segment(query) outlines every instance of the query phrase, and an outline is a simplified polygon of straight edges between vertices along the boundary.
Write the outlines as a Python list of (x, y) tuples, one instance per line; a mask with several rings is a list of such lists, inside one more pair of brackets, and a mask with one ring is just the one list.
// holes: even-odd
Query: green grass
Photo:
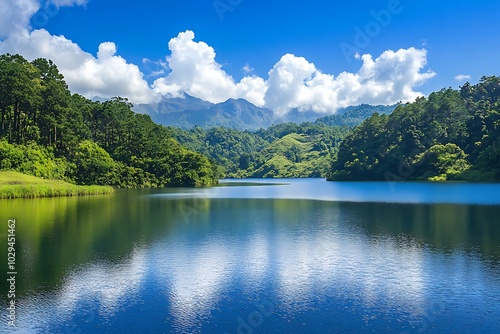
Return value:
[(274, 141), (263, 151), (263, 156), (267, 159), (264, 163), (253, 171), (249, 176), (254, 177), (272, 178), (279, 177), (318, 177), (321, 173), (325, 174), (330, 167), (330, 159), (327, 152), (318, 150), (315, 146), (323, 140), (323, 135), (311, 135), (292, 133)]
[(23, 198), (48, 197), (67, 196), (81, 196), (107, 194), (113, 193), (114, 189), (109, 186), (80, 186), (68, 183), (61, 180), (49, 180), (12, 171), (0, 171), (0, 199)]

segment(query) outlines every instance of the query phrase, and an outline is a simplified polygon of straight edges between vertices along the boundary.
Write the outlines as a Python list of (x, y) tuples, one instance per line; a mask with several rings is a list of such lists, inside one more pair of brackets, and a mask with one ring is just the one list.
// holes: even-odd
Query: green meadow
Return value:
[(49, 180), (12, 171), (0, 171), (0, 199), (17, 198), (53, 197), (64, 196), (81, 196), (107, 194), (113, 193), (114, 189), (110, 186), (84, 186), (74, 185), (61, 180)]

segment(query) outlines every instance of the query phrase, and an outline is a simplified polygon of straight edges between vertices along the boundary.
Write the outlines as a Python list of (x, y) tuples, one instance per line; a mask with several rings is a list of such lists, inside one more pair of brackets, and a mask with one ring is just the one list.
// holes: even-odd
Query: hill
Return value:
[(446, 89), (430, 94), (428, 98), (420, 97), (415, 102), (398, 106), (391, 115), (375, 114), (366, 120), (344, 139), (340, 146), (329, 177), (332, 180), (386, 180), (390, 181), (413, 180), (463, 180), (500, 181), (500, 77), (483, 77), (477, 85), (465, 84), (460, 90)]
[(40, 58), (30, 62), (19, 55), (0, 54), (0, 170), (11, 170), (48, 179), (57, 179), (81, 185), (110, 185), (116, 187), (206, 186), (216, 183), (218, 178), (217, 169), (205, 156), (182, 147), (167, 131), (163, 126), (154, 123), (148, 115), (134, 113), (126, 99), (116, 98), (102, 102), (90, 100), (70, 92), (64, 78), (52, 61)]
[(208, 156), (221, 166), (226, 177), (262, 177), (266, 178), (277, 177), (325, 177), (329, 169), (332, 157), (336, 152), (342, 139), (351, 129), (347, 127), (333, 127), (308, 123), (299, 124), (291, 123), (282, 123), (254, 132), (219, 127), (207, 129), (197, 127), (188, 131), (173, 127), (168, 127), (172, 134), (180, 143), (193, 150)]

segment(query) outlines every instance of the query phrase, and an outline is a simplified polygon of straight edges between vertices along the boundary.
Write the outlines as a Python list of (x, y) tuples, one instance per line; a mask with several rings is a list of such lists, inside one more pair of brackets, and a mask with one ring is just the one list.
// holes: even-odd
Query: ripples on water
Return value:
[[(455, 202), (448, 188), (439, 192), (439, 186), (427, 199), (412, 187), (388, 192), (385, 184), (367, 185), (369, 193), (364, 194), (358, 186), (339, 185), (312, 180), (297, 180), (291, 185), (234, 186), (195, 190), (131, 191), (100, 199), (69, 201), (64, 211), (59, 206), (38, 223), (40, 234), (21, 230), (22, 262), (30, 265), (24, 269), (33, 273), (21, 281), (17, 324), (19, 333), (310, 333), (383, 332), (496, 333), (500, 325), (500, 248), (497, 206), (361, 203), (392, 194), (395, 202), (414, 202), (420, 195), (422, 204), (438, 197)], [(22, 222), (27, 203), (11, 205)], [(341, 194), (354, 203), (333, 202)], [(50, 207), (54, 200), (36, 202)], [(486, 197), (474, 196), (474, 203)], [(316, 200), (296, 200), (309, 197)]]

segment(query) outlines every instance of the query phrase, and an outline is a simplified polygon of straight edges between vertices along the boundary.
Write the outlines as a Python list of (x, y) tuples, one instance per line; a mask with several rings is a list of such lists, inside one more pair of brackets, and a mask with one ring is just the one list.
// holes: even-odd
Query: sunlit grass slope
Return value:
[(45, 197), (68, 196), (79, 196), (90, 195), (109, 194), (114, 191), (112, 187), (106, 186), (81, 186), (75, 185), (59, 180), (49, 180), (12, 171), (0, 171), (0, 198), (24, 198)]

